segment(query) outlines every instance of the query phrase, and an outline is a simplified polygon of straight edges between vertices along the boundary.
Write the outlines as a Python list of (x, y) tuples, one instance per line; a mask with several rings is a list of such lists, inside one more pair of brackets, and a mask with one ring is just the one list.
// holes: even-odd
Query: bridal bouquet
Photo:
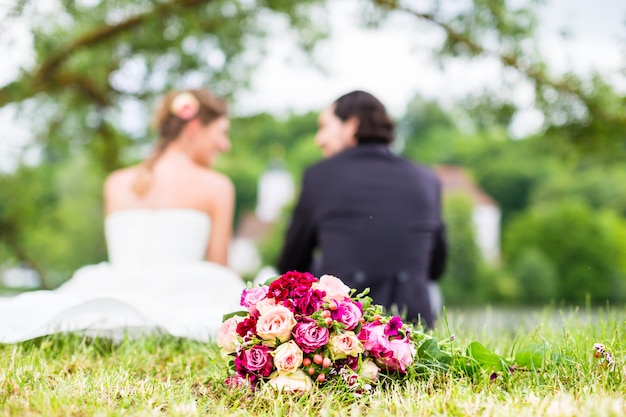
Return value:
[(381, 306), (375, 305), (365, 292), (357, 295), (339, 279), (327, 274), (318, 279), (311, 274), (292, 271), (281, 276), (268, 284), (243, 290), (240, 305), (247, 310), (227, 315), (218, 334), (217, 343), (229, 359), (234, 372), (225, 382), (230, 385), (245, 386), (255, 389), (260, 383), (266, 383), (278, 390), (291, 391), (308, 391), (316, 383), (323, 384), (341, 378), (352, 390), (368, 390), (377, 381), (381, 373), (403, 376), (412, 363), (417, 352), (411, 340), (411, 327), (404, 324), (399, 316), (383, 316)]

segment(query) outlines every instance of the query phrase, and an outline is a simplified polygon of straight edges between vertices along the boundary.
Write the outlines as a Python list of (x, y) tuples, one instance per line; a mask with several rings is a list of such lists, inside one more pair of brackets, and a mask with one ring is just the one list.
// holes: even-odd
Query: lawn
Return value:
[[(117, 343), (71, 335), (49, 337), (15, 345), (0, 345), (0, 416), (115, 416), (119, 415), (160, 416), (230, 415), (235, 416), (412, 416), (626, 416), (626, 388), (624, 384), (626, 343), (626, 310), (614, 308), (595, 310), (557, 309), (505, 311), (501, 310), (455, 311), (448, 312), (448, 327), (442, 319), (433, 333), (441, 343), (455, 335), (451, 348), (462, 353), (472, 341), (479, 341), (489, 349), (507, 358), (512, 358), (531, 343), (547, 345), (552, 355), (540, 369), (517, 369), (511, 374), (491, 378), (491, 372), (480, 372), (470, 376), (451, 370), (411, 376), (405, 383), (382, 382), (370, 393), (359, 397), (345, 389), (322, 386), (305, 395), (277, 394), (267, 387), (252, 394), (246, 391), (226, 388), (222, 382), (229, 372), (216, 346), (162, 336), (153, 336)], [(593, 353), (593, 343), (603, 343), (612, 352), (616, 365), (613, 371), (599, 364)]]

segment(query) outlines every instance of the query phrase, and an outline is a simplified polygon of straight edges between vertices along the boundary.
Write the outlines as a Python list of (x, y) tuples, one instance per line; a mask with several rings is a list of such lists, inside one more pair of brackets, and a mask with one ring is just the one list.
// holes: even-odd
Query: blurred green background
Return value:
[[(594, 304), (626, 302), (626, 100), (612, 77), (600, 73), (556, 75), (527, 43), (535, 37), (535, 1), (516, 2), (515, 7), (504, 1), (474, 0), (456, 12), (438, 16), (436, 8), (418, 18), (444, 31), (445, 37), (433, 52), (444, 64), (450, 60), (495, 55), (501, 65), (519, 74), (535, 91), (533, 106), (543, 115), (543, 126), (538, 132), (523, 138), (512, 138), (511, 124), (519, 108), (509, 95), (486, 92), (443, 103), (416, 95), (397, 118), (398, 138), (394, 151), (431, 167), (450, 166), (463, 167), (475, 183), (496, 202), (501, 212), (501, 252), (497, 260), (485, 261), (476, 243), (476, 232), (472, 219), (474, 202), (462, 193), (446, 193), (444, 204), (451, 254), (442, 286), (447, 304), (468, 305), (499, 303), (508, 305), (579, 304), (589, 299)], [(0, 173), (0, 270), (23, 264), (42, 275), (44, 288), (54, 288), (66, 280), (81, 266), (106, 260), (101, 190), (105, 176), (114, 169), (136, 163), (148, 153), (155, 133), (144, 128), (129, 129), (123, 120), (129, 109), (147, 124), (156, 100), (169, 88), (204, 85), (231, 99), (246, 86), (263, 53), (267, 19), (282, 19), (305, 54), (329, 34), (324, 1), (211, 1), (207, 0), (63, 2), (50, 10), (38, 10), (30, 1), (17, 2), (0, 21), (6, 25), (14, 19), (30, 19), (35, 63), (0, 88), (0, 111), (12, 113), (15, 123), (27, 124), (31, 135), (13, 169)], [(254, 211), (259, 177), (274, 160), (281, 159), (297, 185), (304, 169), (322, 157), (312, 141), (317, 127), (317, 112), (308, 113), (233, 115), (231, 122), (232, 151), (220, 159), (216, 168), (233, 179), (237, 192), (236, 227), (245, 214)], [(395, 1), (363, 1), (363, 25), (375, 28), (395, 13), (415, 15)], [(290, 205), (258, 247), (264, 265), (275, 263), (290, 210)], [(130, 85), (124, 81), (130, 72), (142, 82)], [(35, 163), (26, 156), (36, 152)]]

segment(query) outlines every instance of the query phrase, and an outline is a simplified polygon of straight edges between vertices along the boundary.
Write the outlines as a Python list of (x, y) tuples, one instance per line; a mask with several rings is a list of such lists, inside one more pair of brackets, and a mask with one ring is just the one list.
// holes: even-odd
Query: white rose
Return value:
[(301, 370), (296, 370), (295, 372), (284, 375), (280, 375), (276, 372), (271, 375), (268, 384), (277, 391), (290, 392), (308, 392), (313, 386), (312, 379)]
[(359, 372), (358, 372), (360, 377), (370, 382), (377, 382), (378, 378), (379, 368), (373, 360), (367, 359), (362, 362)]
[(288, 341), (290, 342), (284, 343), (277, 347), (273, 353), (274, 359), (274, 365), (280, 375), (283, 375), (295, 372), (303, 362), (303, 352), (293, 340)]
[(356, 356), (364, 351), (363, 346), (353, 331), (347, 331), (343, 333), (331, 335), (328, 343), (328, 347), (332, 360), (345, 358), (348, 356)]

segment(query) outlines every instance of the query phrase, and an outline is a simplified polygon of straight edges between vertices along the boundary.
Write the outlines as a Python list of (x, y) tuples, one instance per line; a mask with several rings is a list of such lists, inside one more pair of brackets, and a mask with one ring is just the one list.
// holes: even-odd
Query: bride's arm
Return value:
[(127, 199), (124, 196), (125, 187), (128, 187), (126, 170), (117, 170), (108, 175), (103, 186), (104, 206), (105, 216), (114, 211), (118, 210), (125, 205)]
[(222, 177), (214, 186), (214, 192), (212, 208), (210, 215), (212, 220), (212, 225), (209, 242), (206, 255), (206, 259), (226, 266), (228, 261), (228, 251), (232, 236), (232, 225), (234, 213), (235, 197), (235, 191), (232, 183), (227, 177)]

